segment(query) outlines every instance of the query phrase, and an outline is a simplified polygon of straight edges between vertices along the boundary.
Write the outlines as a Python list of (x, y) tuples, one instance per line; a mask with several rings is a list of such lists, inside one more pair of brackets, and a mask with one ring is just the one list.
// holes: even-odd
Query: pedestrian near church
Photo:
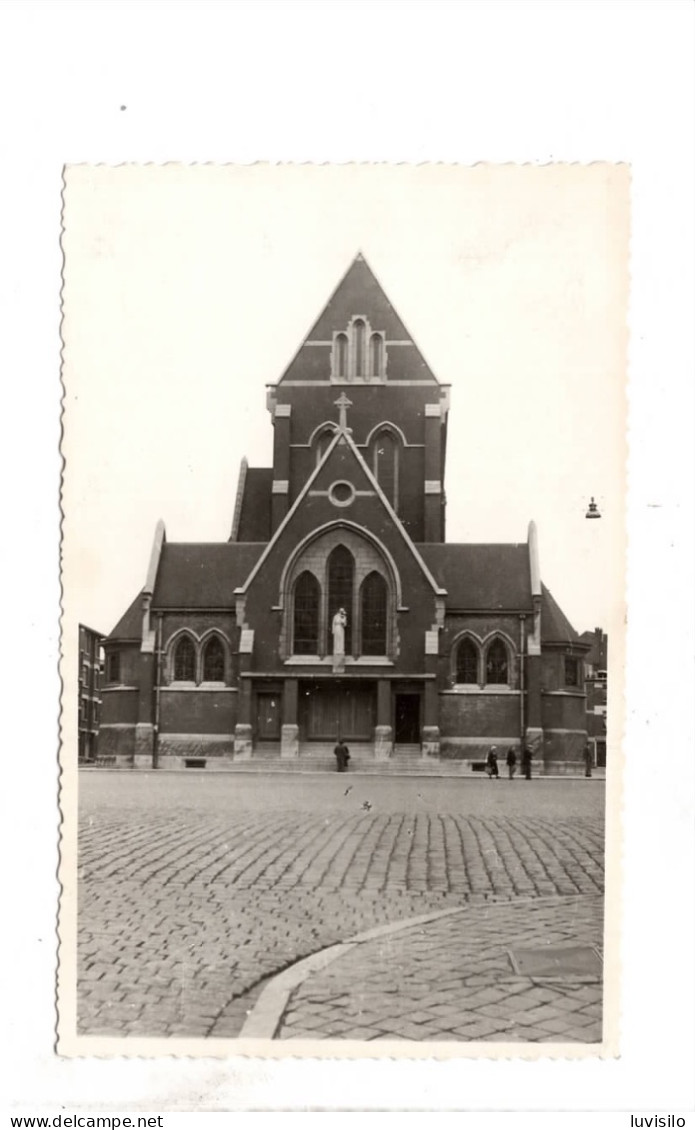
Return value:
[(490, 779), (499, 777), (498, 760), (495, 746), (492, 746), (488, 753), (486, 761), (486, 769), (488, 776)]
[(337, 765), (337, 772), (347, 772), (350, 755), (348, 747), (342, 739), (339, 739), (334, 751)]
[(532, 757), (531, 751), (525, 746), (522, 757), (522, 767), (525, 779), (529, 780), (531, 779)]
[(508, 769), (509, 780), (513, 779), (516, 771), (517, 758), (515, 749), (512, 745), (508, 750), (506, 758), (506, 762)]
[(584, 750), (585, 776), (588, 778), (592, 776), (593, 758), (593, 752), (590, 744), (587, 743)]

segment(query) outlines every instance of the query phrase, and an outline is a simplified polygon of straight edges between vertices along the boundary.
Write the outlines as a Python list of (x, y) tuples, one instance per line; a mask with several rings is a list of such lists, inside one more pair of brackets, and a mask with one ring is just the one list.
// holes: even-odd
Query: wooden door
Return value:
[(259, 741), (272, 741), (280, 739), (281, 729), (281, 697), (279, 693), (263, 692), (257, 694), (257, 735)]

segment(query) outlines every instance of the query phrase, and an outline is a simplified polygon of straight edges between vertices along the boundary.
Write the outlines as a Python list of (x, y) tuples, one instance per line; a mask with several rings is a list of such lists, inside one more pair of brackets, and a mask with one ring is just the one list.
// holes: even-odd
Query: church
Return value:
[(458, 544), (445, 541), (445, 474), (450, 388), (437, 380), (362, 255), (357, 256), (282, 376), (266, 390), (274, 435), (272, 468), (251, 467), (242, 459), (229, 538), (218, 543), (169, 543), (162, 521), (157, 525), (144, 585), (104, 643), (105, 667), (98, 755), (120, 765), (142, 768), (224, 767), (244, 759), (298, 759), (321, 765), (340, 737), (349, 744), (353, 768), (368, 762), (455, 761), (463, 774), (480, 770), (492, 745), (503, 763), (508, 747), (531, 749), (535, 774), (581, 773), (587, 737), (584, 659), (587, 649), (542, 581), (534, 522), (523, 544)]

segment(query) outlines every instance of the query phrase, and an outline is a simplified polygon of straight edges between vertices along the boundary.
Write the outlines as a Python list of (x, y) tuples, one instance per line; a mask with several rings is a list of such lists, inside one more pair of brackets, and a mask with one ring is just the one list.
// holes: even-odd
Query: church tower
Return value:
[(443, 543), (445, 535), (444, 479), (449, 388), (439, 383), (361, 253), (355, 259), (279, 381), (268, 388), (268, 405), (274, 428), (273, 472), (244, 469), (245, 487), (249, 491), (248, 475), (254, 478), (254, 492), (271, 491), (270, 528), (258, 529), (259, 509), (247, 505), (245, 514), (238, 513), (233, 541), (266, 540), (277, 530), (326, 450), (339, 425), (343, 411), (354, 442), (413, 542)]

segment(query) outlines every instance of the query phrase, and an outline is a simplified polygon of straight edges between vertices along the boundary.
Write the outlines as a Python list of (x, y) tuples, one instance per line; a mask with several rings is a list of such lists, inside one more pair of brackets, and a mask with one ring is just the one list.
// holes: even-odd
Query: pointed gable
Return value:
[(425, 380), (439, 384), (364, 257), (360, 253), (354, 260), (278, 383), (293, 381), (323, 381), (331, 379), (332, 369), (331, 354), (335, 335), (346, 332), (354, 318), (364, 318), (371, 331), (383, 336), (387, 358), (386, 369), (386, 380)]

